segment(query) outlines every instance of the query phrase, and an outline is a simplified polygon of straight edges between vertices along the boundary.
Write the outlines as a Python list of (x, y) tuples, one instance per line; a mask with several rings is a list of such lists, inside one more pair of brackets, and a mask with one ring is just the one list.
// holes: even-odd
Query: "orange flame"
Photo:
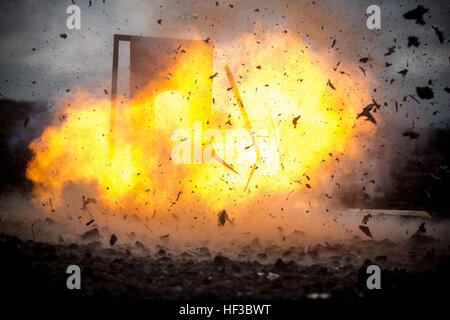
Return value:
[[(97, 98), (82, 90), (77, 91), (74, 98), (60, 103), (61, 113), (39, 138), (29, 144), (35, 155), (28, 165), (27, 178), (34, 182), (34, 193), (40, 202), (52, 197), (54, 207), (62, 206), (64, 189), (72, 183), (94, 186), (89, 191), (109, 210), (116, 212), (133, 209), (143, 215), (162, 209), (167, 210), (182, 200), (184, 204), (201, 205), (216, 211), (240, 202), (277, 193), (288, 193), (294, 191), (313, 192), (328, 182), (320, 177), (338, 165), (336, 158), (351, 150), (357, 132), (370, 130), (364, 124), (356, 126), (356, 114), (363, 103), (370, 100), (365, 89), (358, 91), (349, 77), (332, 71), (332, 64), (323, 56), (305, 51), (305, 45), (297, 38), (283, 34), (272, 33), (257, 41), (252, 35), (245, 35), (232, 47), (216, 48), (214, 66), (217, 76), (210, 79), (210, 70), (198, 69), (203, 58), (201, 47), (190, 47), (186, 55), (172, 64), (169, 71), (178, 89), (174, 91), (156, 90), (165, 87), (163, 83), (153, 81), (139, 92), (122, 110), (129, 112), (129, 122), (125, 116), (117, 117), (114, 159), (108, 158), (109, 100)], [(236, 100), (224, 69), (226, 63), (230, 66), (249, 120), (245, 119)], [(212, 82), (214, 97), (211, 114), (205, 114), (205, 95), (199, 94), (196, 99), (190, 99), (189, 92), (199, 92)], [(192, 160), (193, 164), (174, 164), (174, 156)], [(195, 77), (196, 87), (186, 87), (186, 77)], [(247, 190), (243, 191), (252, 169), (254, 173)], [(255, 149), (260, 149), (260, 160), (255, 155)], [(255, 139), (247, 130), (250, 123)], [(213, 161), (207, 161), (208, 151)]]

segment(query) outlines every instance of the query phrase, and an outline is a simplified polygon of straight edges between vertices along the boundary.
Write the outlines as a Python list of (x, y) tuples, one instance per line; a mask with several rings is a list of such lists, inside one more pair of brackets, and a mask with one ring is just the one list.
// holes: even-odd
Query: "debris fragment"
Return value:
[(162, 23), (162, 19), (158, 19), (157, 22), (160, 26)]
[(439, 41), (441, 44), (444, 43), (444, 39), (443, 32), (441, 30), (434, 26), (432, 26), (433, 29), (438, 37)]
[(403, 132), (403, 136), (411, 138), (410, 139), (410, 140), (417, 139), (418, 139), (420, 135), (417, 133), (411, 130), (410, 130)]
[(425, 224), (426, 223), (422, 223), (418, 228), (418, 231), (416, 232), (426, 233)]
[(364, 76), (366, 76), (366, 71), (363, 67), (359, 66), (359, 68), (363, 73)]
[(229, 218), (228, 214), (227, 214), (226, 210), (223, 210), (219, 213), (218, 218), (219, 225), (223, 226), (227, 220), (229, 223), (233, 223), (232, 222)]
[(407, 46), (410, 47), (412, 46), (419, 47), (420, 43), (418, 40), (418, 37), (413, 36), (409, 36), (408, 38), (408, 42)]
[(396, 47), (395, 45), (393, 46), (389, 48), (388, 47), (388, 52), (384, 54), (386, 55), (384, 56), (388, 56), (395, 52)]
[(331, 83), (329, 79), (328, 80), (327, 85), (331, 87), (329, 88), (333, 88), (331, 89), (336, 90), (332, 83)]
[(363, 116), (364, 116), (367, 118), (364, 120), (374, 122), (372, 123), (377, 124), (376, 120), (372, 114), (370, 113), (372, 112), (376, 112), (376, 110), (380, 108), (380, 106), (375, 100), (371, 100), (374, 102), (371, 104), (370, 104), (363, 108), (363, 111), (357, 115), (357, 119)]
[(110, 240), (110, 245), (112, 246), (116, 243), (118, 238), (117, 237), (115, 234), (112, 234)]
[(81, 209), (82, 210), (87, 210), (87, 206), (89, 203), (93, 203), (95, 204), (97, 203), (96, 199), (92, 198), (86, 197), (83, 195), (82, 197), (83, 205)]
[(50, 197), (49, 199), (49, 203), (51, 211), (51, 212), (55, 212), (55, 210), (52, 205), (52, 201)]
[(240, 110), (242, 117), (243, 118), (247, 129), (252, 139), (253, 144), (255, 149), (256, 157), (255, 163), (253, 165), (248, 178), (244, 191), (246, 190), (249, 184), (258, 164), (260, 160), (260, 154), (258, 145), (256, 142), (254, 131), (252, 130), (252, 126), (245, 108), (234, 78), (228, 65), (227, 64), (224, 68), (226, 72), (229, 81), (232, 87), (234, 95)]
[(363, 63), (367, 63), (368, 62), (370, 58), (369, 57), (366, 57), (359, 59), (359, 62)]
[(230, 170), (239, 175), (240, 175), (233, 167), (233, 166), (229, 164), (222, 159), (218, 156), (216, 155), (215, 150), (214, 148), (211, 153), (211, 156), (218, 162), (223, 165)]
[(94, 222), (96, 220), (92, 219), (86, 223), (86, 226), (88, 226)]
[(64, 39), (68, 38), (67, 37), (67, 34), (63, 33), (59, 35), (61, 36), (60, 37)]
[(368, 226), (362, 225), (360, 225), (359, 228), (365, 235), (371, 238), (373, 238), (373, 237)]
[(434, 96), (433, 90), (430, 87), (426, 86), (424, 87), (416, 87), (416, 92), (419, 97), (419, 98), (428, 100), (433, 98)]
[(191, 20), (199, 18), (197, 17), (199, 16), (195, 13), (190, 12), (186, 12), (186, 13), (180, 15), (179, 17), (186, 20)]
[(362, 220), (362, 224), (368, 225), (367, 224), (370, 219), (371, 217), (372, 219), (372, 214), (368, 213), (370, 214), (365, 215)]
[(300, 118), (302, 116), (300, 115), (298, 116), (293, 118), (292, 122), (294, 126), (294, 128), (296, 128), (297, 122)]
[(427, 11), (428, 13), (429, 9), (425, 8), (421, 5), (420, 5), (415, 9), (411, 10), (404, 14), (403, 17), (408, 20), (416, 20), (416, 24), (425, 25), (425, 21), (423, 20), (423, 16)]
[(27, 116), (24, 121), (24, 127), (25, 129), (28, 125), (30, 120), (28, 116)]

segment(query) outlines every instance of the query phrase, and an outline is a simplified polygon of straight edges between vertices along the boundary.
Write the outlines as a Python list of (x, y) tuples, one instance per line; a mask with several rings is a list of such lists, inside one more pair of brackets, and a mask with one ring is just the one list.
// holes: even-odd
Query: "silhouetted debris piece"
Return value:
[(363, 67), (359, 66), (359, 68), (363, 73), (364, 76), (366, 76), (366, 71)]
[(420, 101), (416, 99), (414, 95), (408, 95), (404, 97), (403, 100), (404, 101), (406, 101), (406, 98), (409, 97), (419, 104), (420, 104)]
[(292, 122), (294, 126), (295, 129), (297, 124), (297, 123), (301, 116), (301, 115), (298, 116), (293, 118)]
[(92, 203), (97, 203), (96, 199), (92, 198), (86, 197), (83, 195), (82, 197), (83, 205), (81, 209), (82, 210), (87, 210), (87, 204)]
[(434, 26), (432, 26), (433, 29), (438, 37), (440, 43), (444, 43), (444, 41), (443, 32), (441, 30)]
[(408, 69), (404, 69), (398, 72), (398, 73), (402, 75), (402, 76), (406, 76), (406, 75), (408, 71)]
[(370, 214), (365, 215), (362, 220), (362, 224), (368, 225), (367, 224), (370, 219), (371, 217), (372, 219), (372, 215), (369, 213)]
[(218, 74), (217, 71), (216, 73), (210, 76), (209, 79), (211, 79), (215, 78)]
[(84, 233), (81, 237), (84, 240), (95, 240), (99, 238), (100, 236), (100, 234), (97, 228), (92, 229)]
[(419, 97), (419, 98), (428, 100), (433, 98), (434, 96), (433, 90), (429, 87), (428, 86), (424, 87), (416, 87), (416, 92)]
[(359, 62), (366, 63), (371, 59), (368, 57), (364, 57), (360, 59), (359, 58)]
[(331, 87), (329, 88), (333, 88), (331, 89), (336, 90), (332, 83), (331, 83), (329, 79), (328, 80), (327, 85)]
[(182, 191), (179, 191), (178, 193), (175, 201), (178, 201), (182, 193)]
[(28, 116), (27, 116), (24, 121), (24, 127), (25, 129), (28, 125), (30, 120)]
[(227, 210), (223, 210), (219, 213), (218, 218), (219, 225), (223, 226), (226, 222), (227, 221), (231, 223), (231, 220), (230, 220), (228, 215), (226, 211)]
[(118, 239), (116, 235), (114, 234), (112, 234), (110, 240), (110, 245), (112, 246), (116, 243)]
[(170, 235), (168, 234), (166, 234), (159, 237), (161, 239), (168, 239)]
[(88, 226), (94, 222), (96, 220), (92, 219), (86, 223), (86, 226)]
[(428, 13), (429, 9), (425, 8), (421, 5), (420, 4), (417, 8), (410, 11), (409, 11), (403, 15), (404, 18), (408, 20), (416, 20), (416, 23), (421, 25), (425, 25), (425, 21), (423, 20), (423, 16), (427, 11)]
[(410, 140), (417, 139), (418, 139), (420, 135), (417, 133), (411, 130), (410, 130), (403, 132), (403, 136), (411, 138), (410, 139)]
[(332, 49), (334, 47), (336, 43), (336, 39), (333, 39), (333, 41), (331, 47)]
[(417, 232), (426, 233), (425, 223), (422, 223), (419, 227)]
[(220, 225), (224, 225), (226, 221), (228, 216), (225, 210), (222, 210), (220, 214), (218, 216), (218, 220)]
[(407, 46), (410, 47), (412, 46), (419, 47), (420, 43), (418, 40), (418, 37), (413, 36), (409, 36), (408, 38), (408, 42)]
[(386, 55), (384, 56), (388, 56), (395, 52), (396, 47), (395, 45), (393, 46), (389, 48), (388, 47), (388, 52), (384, 54)]
[(64, 39), (68, 38), (67, 37), (67, 34), (63, 33), (59, 35), (61, 36), (60, 37)]
[(160, 26), (162, 23), (162, 19), (158, 19), (157, 22)]
[(387, 62), (385, 63), (385, 67), (389, 67), (393, 65), (392, 64)]
[(339, 60), (335, 67), (334, 66), (333, 70), (336, 71), (338, 66), (340, 65), (341, 61)]
[(371, 238), (373, 238), (373, 237), (370, 231), (369, 227), (368, 227), (364, 225), (360, 225), (359, 228), (365, 235)]
[(49, 198), (49, 204), (51, 211), (51, 212), (55, 212), (55, 209), (53, 207), (51, 198)]
[(209, 43), (210, 39), (209, 37), (203, 41), (206, 43)]
[(380, 106), (376, 101), (372, 99), (373, 103), (368, 105), (365, 107), (364, 107), (362, 112), (357, 115), (357, 119), (363, 116), (366, 117), (365, 121), (370, 121), (374, 123), (375, 124), (377, 124), (376, 120), (372, 114), (370, 113), (372, 112), (376, 112), (376, 110), (380, 108)]
[(448, 93), (450, 93), (450, 88), (448, 87), (444, 88), (444, 92), (445, 91)]

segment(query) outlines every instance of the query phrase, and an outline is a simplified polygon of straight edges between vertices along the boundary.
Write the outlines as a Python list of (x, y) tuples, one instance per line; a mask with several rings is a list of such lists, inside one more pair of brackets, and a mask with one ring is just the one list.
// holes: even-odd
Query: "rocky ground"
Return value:
[[(142, 301), (155, 299), (240, 300), (256, 299), (261, 300), (284, 299), (307, 300), (322, 299), (347, 300), (380, 299), (384, 300), (414, 297), (427, 298), (440, 295), (450, 284), (448, 272), (450, 268), (450, 246), (418, 232), (405, 242), (396, 244), (390, 241), (358, 240), (339, 244), (319, 245), (309, 248), (298, 246), (276, 252), (280, 256), (273, 262), (267, 260), (265, 251), (273, 253), (278, 248), (269, 248), (257, 254), (257, 259), (230, 259), (221, 255), (211, 255), (210, 250), (204, 247), (174, 255), (162, 248), (151, 250), (139, 243), (129, 249), (106, 247), (95, 241), (85, 245), (70, 243), (53, 244), (22, 240), (17, 237), (0, 233), (0, 250), (2, 258), (0, 272), (4, 277), (3, 290), (7, 290), (10, 297), (37, 299), (60, 299), (76, 297), (93, 301), (112, 298)], [(82, 267), (82, 289), (75, 292), (66, 289), (66, 269), (71, 263)], [(370, 264), (380, 265), (382, 272), (382, 290), (369, 291), (366, 287), (366, 267)], [(253, 250), (249, 245), (244, 251)]]

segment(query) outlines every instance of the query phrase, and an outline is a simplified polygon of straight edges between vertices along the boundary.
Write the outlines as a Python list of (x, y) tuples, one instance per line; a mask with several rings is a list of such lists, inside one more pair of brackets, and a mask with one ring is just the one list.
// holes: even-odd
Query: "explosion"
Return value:
[[(79, 89), (72, 98), (59, 101), (59, 111), (51, 126), (47, 127), (40, 138), (29, 144), (34, 156), (28, 165), (27, 176), (34, 184), (34, 194), (39, 204), (51, 201), (54, 210), (66, 206), (64, 190), (72, 185), (89, 186), (89, 197), (97, 199), (104, 212), (127, 214), (149, 217), (157, 212), (177, 213), (188, 215), (203, 207), (214, 214), (223, 209), (231, 210), (240, 203), (271, 201), (271, 197), (308, 195), (309, 205), (315, 206), (314, 195), (323, 195), (324, 188), (329, 185), (333, 170), (338, 167), (342, 157), (357, 159), (359, 155), (358, 136), (363, 133), (371, 133), (374, 129), (355, 117), (357, 113), (370, 99), (367, 89), (353, 82), (347, 73), (336, 71), (336, 62), (323, 54), (313, 52), (297, 37), (288, 32), (273, 32), (257, 38), (254, 34), (245, 34), (233, 44), (215, 45), (213, 73), (208, 66), (204, 43), (182, 49), (176, 60), (157, 62), (166, 64), (163, 81), (151, 81), (128, 101), (126, 97), (119, 97), (118, 112), (127, 112), (129, 116), (119, 116), (113, 120), (114, 128), (110, 126), (110, 100), (94, 96), (85, 90)], [(166, 88), (165, 81), (169, 80), (176, 85), (176, 90)]]

